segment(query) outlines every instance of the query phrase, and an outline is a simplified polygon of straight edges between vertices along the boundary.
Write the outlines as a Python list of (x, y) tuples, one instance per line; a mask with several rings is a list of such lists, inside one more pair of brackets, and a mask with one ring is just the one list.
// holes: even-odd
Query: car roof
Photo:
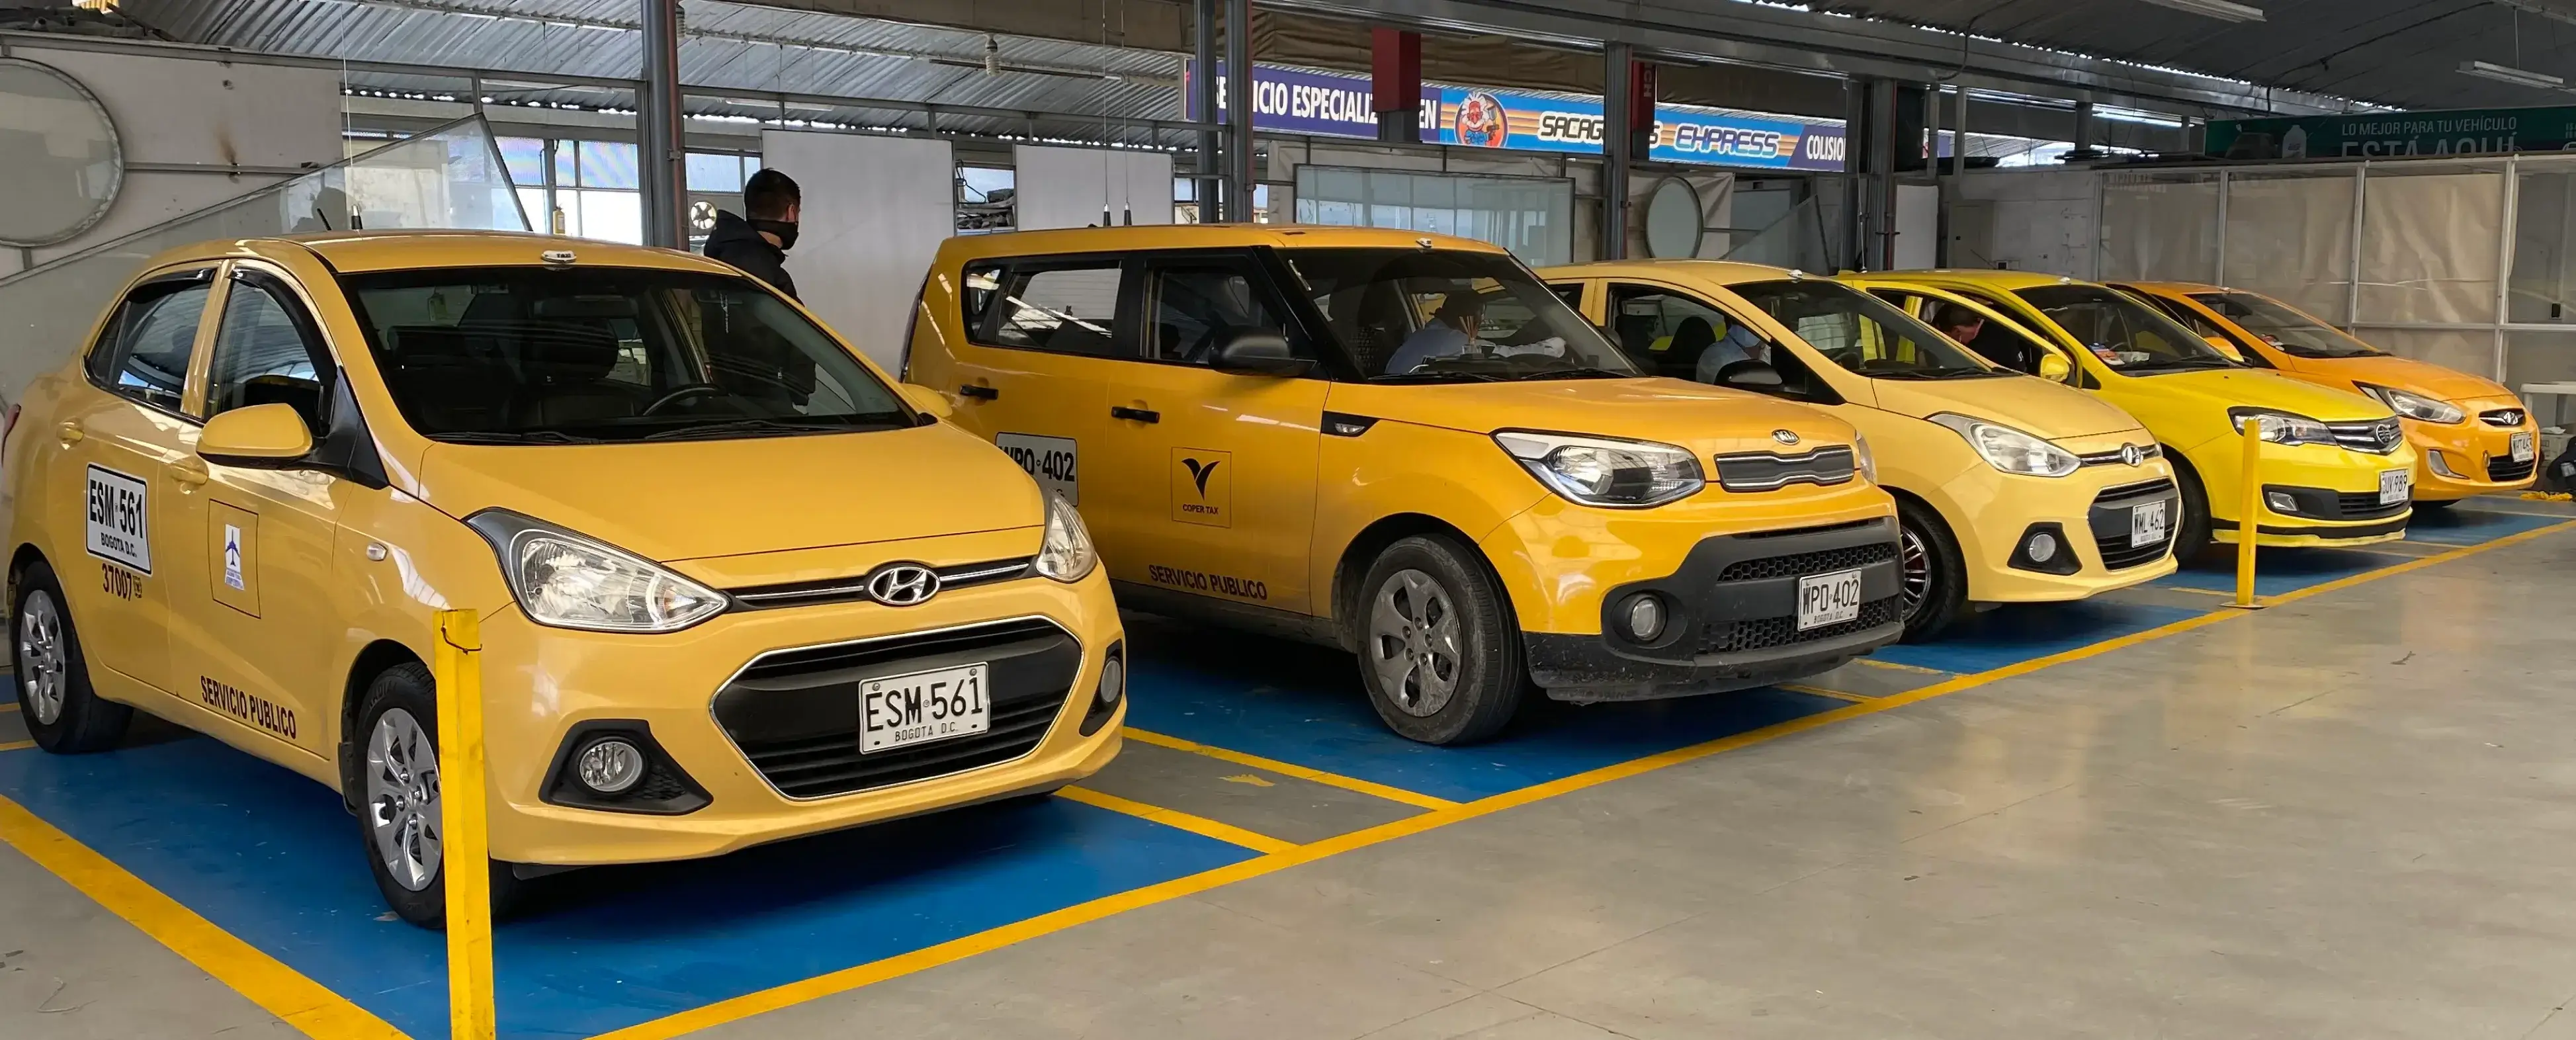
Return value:
[(2054, 274), (2028, 271), (2000, 269), (1922, 269), (1854, 273), (1851, 277), (1873, 281), (1904, 281), (1917, 279), (1975, 284), (2006, 291), (2072, 282), (2085, 283), (2084, 279), (2074, 279)]
[(314, 233), (198, 243), (166, 251), (147, 264), (147, 269), (188, 261), (277, 254), (280, 250), (308, 250), (339, 272), (346, 273), (462, 267), (537, 266), (547, 252), (571, 252), (577, 265), (602, 265), (735, 274), (734, 268), (690, 253), (524, 232), (451, 230), (393, 230)]
[[(1734, 261), (1685, 259), (1602, 261), (1548, 268), (1543, 272), (1552, 277), (1599, 277), (1677, 275), (1697, 278), (1723, 285), (1730, 285), (1756, 281), (1772, 281), (1792, 277), (1791, 269)], [(1808, 272), (1807, 276), (1823, 278), (1814, 272)]]
[(942, 247), (942, 258), (968, 259), (1142, 250), (1265, 246), (1283, 248), (1435, 248), (1504, 254), (1500, 247), (1478, 240), (1411, 230), (1318, 225), (1222, 223), (1218, 224), (1139, 225), (1008, 232), (950, 238)]
[(2231, 291), (2219, 286), (2193, 282), (2122, 280), (2119, 284), (2154, 293), (2174, 295), (2187, 295)]

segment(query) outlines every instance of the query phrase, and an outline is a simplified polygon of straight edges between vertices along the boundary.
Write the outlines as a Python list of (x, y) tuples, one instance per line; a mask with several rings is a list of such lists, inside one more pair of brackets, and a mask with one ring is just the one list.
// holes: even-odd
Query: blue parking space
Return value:
[(2473, 545), (2565, 522), (2576, 517), (2481, 509), (2465, 503), (2440, 512), (2417, 511), (2409, 522), (2406, 540), (2456, 546)]
[(2072, 603), (2008, 605), (1961, 620), (1934, 642), (1886, 646), (1873, 655), (1876, 659), (1948, 672), (1971, 673), (2003, 667), (2159, 627), (2201, 613), (2185, 608), (2096, 599)]
[[(2388, 567), (2415, 557), (2394, 552), (2364, 549), (2272, 548), (2258, 550), (2256, 591), (2261, 597), (2278, 595)], [(2157, 584), (2231, 593), (2235, 587), (2234, 546), (2224, 546), (2225, 552), (2215, 550)]]
[[(642, 867), (596, 868), (542, 880), (532, 911), (501, 926), (496, 935), (497, 1000), (505, 1037), (586, 1037), (721, 1000), (896, 955), (1092, 899), (1239, 861), (1254, 854), (1234, 845), (1059, 798), (983, 807), (761, 848), (713, 860)], [(205, 738), (189, 737), (92, 756), (58, 757), (31, 750), (0, 753), (0, 792), (205, 918), (415, 1037), (447, 1035), (443, 940), (391, 918), (369, 879), (358, 829), (330, 790)]]

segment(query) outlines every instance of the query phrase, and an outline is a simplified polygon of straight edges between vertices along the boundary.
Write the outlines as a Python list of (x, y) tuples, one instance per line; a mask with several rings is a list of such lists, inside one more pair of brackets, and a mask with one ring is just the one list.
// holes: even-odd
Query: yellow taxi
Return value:
[(2243, 361), (2296, 378), (2373, 397), (2397, 412), (2419, 460), (2415, 473), (2414, 507), (2441, 510), (2471, 495), (2527, 489), (2536, 479), (2538, 426), (2521, 400), (2501, 383), (2431, 363), (2388, 354), (2298, 309), (2262, 294), (2198, 284), (2137, 282), (2114, 285), (2137, 294)]
[(1944, 303), (1984, 318), (1966, 341), (1973, 350), (2005, 366), (2033, 374), (2050, 373), (2125, 410), (2154, 434), (2175, 471), (2183, 503), (2173, 552), (2186, 560), (2213, 541), (2235, 542), (2243, 523), (2243, 428), (2256, 422), (2263, 438), (2260, 515), (2252, 518), (2261, 545), (2347, 546), (2399, 539), (2409, 517), (2415, 459), (2395, 416), (2376, 400), (2248, 367), (2127, 292), (2069, 278), (2010, 270), (1929, 270), (1843, 276), (1847, 281), (1919, 314), (1939, 315)]
[(2078, 390), (1996, 366), (1890, 304), (1842, 283), (1773, 267), (1713, 261), (1606, 262), (1538, 272), (1642, 366), (1671, 377), (1733, 386), (1827, 409), (1864, 433), (1876, 449), (1878, 482), (1898, 498), (1907, 638), (1928, 639), (1975, 603), (2066, 601), (2148, 581), (2175, 571), (2170, 532), (2180, 512), (2177, 487), (2153, 437), (2133, 417)]
[(432, 655), (439, 609), (479, 613), (495, 899), (507, 900), (522, 879), (565, 867), (702, 857), (773, 840), (1061, 786), (1099, 769), (1118, 752), (1124, 685), (1122, 626), (1080, 520), (980, 439), (937, 419), (943, 400), (909, 396), (796, 305), (737, 270), (685, 254), (510, 233), (380, 233), (209, 243), (159, 255), (120, 293), (74, 361), (32, 383), (4, 442), (18, 703), (38, 745), (61, 754), (112, 747), (135, 708), (203, 732), (344, 792), (385, 899), (409, 922), (443, 924), (443, 849)]
[(1404, 737), (1438, 744), (1483, 739), (1506, 725), (1532, 686), (1559, 700), (1589, 702), (1713, 693), (1795, 679), (1839, 665), (1902, 634), (1893, 500), (1869, 481), (1870, 450), (1849, 423), (1790, 401), (1649, 377), (1503, 250), (1479, 242), (1393, 230), (1214, 225), (1045, 231), (951, 239), (929, 270), (907, 349), (906, 379), (954, 396), (959, 423), (992, 438), (1053, 493), (1080, 504), (1123, 605), (1313, 640), (1353, 650), (1378, 716)]

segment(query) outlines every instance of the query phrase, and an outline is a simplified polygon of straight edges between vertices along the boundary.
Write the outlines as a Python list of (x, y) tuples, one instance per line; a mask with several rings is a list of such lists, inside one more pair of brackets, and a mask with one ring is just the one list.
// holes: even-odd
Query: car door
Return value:
[(1320, 426), (1329, 383), (1318, 374), (1290, 377), (1225, 373), (1210, 366), (1214, 353), (1232, 336), (1249, 331), (1282, 334), (1302, 357), (1317, 358), (1315, 341), (1295, 328), (1263, 263), (1248, 251), (1210, 251), (1158, 255), (1134, 261), (1131, 299), (1140, 351), (1109, 376), (1105, 439), (1117, 464), (1094, 473), (1108, 490), (1086, 514), (1114, 580), (1310, 615), (1320, 606), (1308, 584)]
[[(174, 602), (181, 591), (171, 572), (171, 561), (191, 545), (183, 520), (173, 516), (183, 486), (173, 477), (183, 459), (191, 459), (196, 423), (186, 410), (189, 372), (211, 327), (208, 304), (218, 265), (207, 263), (161, 273), (137, 283), (117, 306), (85, 362), (88, 385), (65, 392), (60, 420), (48, 440), (61, 455), (48, 463), (48, 473), (62, 485), (46, 497), (56, 514), (53, 530), (85, 532), (82, 547), (52, 546), (52, 558), (95, 682), (118, 700), (180, 691), (172, 664), (170, 629)], [(72, 481), (86, 489), (75, 495)]]
[[(333, 553), (341, 479), (317, 468), (255, 469), (208, 463), (193, 454), (173, 464), (177, 479), (165, 544), (172, 598), (172, 672), (183, 688), (176, 692), (241, 730), (321, 757), (334, 727), (323, 724), (341, 692), (331, 670), (341, 631), (331, 615)], [(317, 445), (328, 431), (329, 394), (338, 369), (307, 302), (284, 271), (240, 261), (224, 277), (197, 410), (207, 421), (237, 408), (283, 403), (302, 414)]]
[(963, 269), (961, 294), (963, 341), (953, 350), (953, 386), (940, 387), (962, 402), (954, 417), (959, 424), (993, 441), (1045, 489), (1079, 507), (1095, 505), (1096, 496), (1082, 493), (1099, 481), (1094, 465), (1102, 464), (1102, 437), (1107, 433), (1103, 381), (1117, 355), (1132, 350), (1116, 325), (1123, 278), (1122, 262), (1114, 257), (1053, 257), (971, 262)]

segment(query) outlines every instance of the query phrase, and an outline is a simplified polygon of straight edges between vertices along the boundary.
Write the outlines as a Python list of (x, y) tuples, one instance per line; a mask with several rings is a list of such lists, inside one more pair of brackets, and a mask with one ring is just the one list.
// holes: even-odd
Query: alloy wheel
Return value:
[(25, 695), (27, 710), (35, 723), (51, 726), (59, 721), (63, 713), (68, 677), (68, 652), (64, 642), (62, 617), (48, 590), (31, 590), (22, 608), (18, 629), (18, 681)]
[(408, 891), (423, 891), (435, 880), (442, 860), (440, 778), (436, 752), (427, 734), (407, 709), (393, 708), (381, 713), (368, 739), (365, 781), (368, 821), (374, 846), (388, 874)]
[(1903, 617), (1907, 621), (1912, 621), (1928, 601), (1932, 580), (1932, 562), (1927, 548), (1920, 534), (1910, 526), (1902, 526), (1900, 542), (1900, 569)]
[(1406, 569), (1389, 576), (1374, 596), (1370, 618), (1369, 663), (1379, 680), (1380, 687), (1400, 711), (1415, 717), (1428, 717), (1440, 711), (1455, 694), (1460, 675), (1463, 643), (1461, 624), (1448, 591), (1423, 570)]

